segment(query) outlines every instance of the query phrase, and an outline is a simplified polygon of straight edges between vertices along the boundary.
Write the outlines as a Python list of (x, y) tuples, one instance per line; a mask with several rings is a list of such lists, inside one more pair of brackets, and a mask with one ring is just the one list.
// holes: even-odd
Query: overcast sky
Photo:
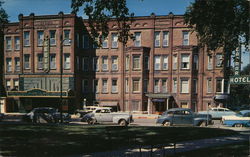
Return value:
[[(58, 12), (62, 11), (65, 13), (70, 13), (71, 11), (71, 0), (2, 0), (6, 2), (2, 5), (7, 12), (9, 16), (9, 20), (12, 22), (17, 22), (18, 20), (18, 15), (21, 13), (25, 15), (23, 16), (27, 16), (31, 13), (35, 13), (35, 15), (39, 15), (58, 14)], [(127, 4), (130, 11), (131, 12), (135, 13), (135, 16), (148, 16), (153, 12), (157, 15), (166, 15), (170, 13), (168, 12), (172, 12), (175, 14), (184, 14), (186, 9), (190, 4), (190, 3), (194, 1), (195, 0), (127, 0)], [(250, 61), (250, 57), (249, 52), (243, 54), (242, 58), (243, 66), (246, 66)], [(84, 17), (83, 12), (79, 12), (77, 16), (83, 16), (84, 19)]]

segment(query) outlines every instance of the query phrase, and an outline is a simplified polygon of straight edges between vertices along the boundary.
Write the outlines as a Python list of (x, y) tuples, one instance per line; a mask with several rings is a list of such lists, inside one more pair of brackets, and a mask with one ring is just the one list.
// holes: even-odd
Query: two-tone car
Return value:
[(157, 120), (156, 123), (165, 126), (183, 125), (198, 126), (206, 126), (213, 123), (211, 115), (207, 114), (198, 114), (194, 113), (191, 109), (183, 108), (172, 108), (163, 113)]
[(223, 115), (224, 116), (227, 116), (236, 115), (236, 112), (233, 111), (228, 109), (229, 108), (225, 108), (217, 107), (219, 108), (215, 107), (217, 108), (211, 108), (206, 111), (201, 111), (197, 113), (202, 114), (209, 114), (211, 115), (213, 119), (221, 119)]
[(243, 110), (238, 113), (238, 114), (230, 116), (222, 116), (222, 124), (226, 126), (237, 127), (250, 127), (250, 110)]

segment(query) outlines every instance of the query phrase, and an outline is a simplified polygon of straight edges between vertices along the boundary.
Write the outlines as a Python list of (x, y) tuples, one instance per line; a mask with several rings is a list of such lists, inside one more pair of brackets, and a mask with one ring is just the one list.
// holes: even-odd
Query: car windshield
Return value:
[(236, 116), (241, 117), (243, 116), (241, 112), (240, 112), (236, 114)]

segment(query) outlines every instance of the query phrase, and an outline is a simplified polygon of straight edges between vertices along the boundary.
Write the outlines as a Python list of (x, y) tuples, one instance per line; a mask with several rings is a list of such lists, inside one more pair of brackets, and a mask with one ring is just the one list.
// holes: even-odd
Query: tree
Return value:
[(190, 5), (187, 10), (185, 14), (185, 22), (192, 27), (198, 33), (199, 43), (202, 47), (206, 47), (208, 52), (213, 51), (219, 48), (223, 48), (224, 56), (224, 62), (228, 61), (233, 51), (243, 43), (248, 48), (249, 40), (249, 2), (246, 0), (195, 0), (195, 2)]
[(4, 91), (3, 78), (3, 67), (4, 59), (3, 61), (4, 57), (4, 51), (3, 53), (4, 47), (3, 48), (4, 37), (3, 32), (4, 24), (8, 22), (8, 16), (4, 9), (2, 7), (3, 2), (4, 1), (0, 0), (0, 96), (3, 95)]
[(88, 20), (90, 29), (90, 35), (93, 41), (98, 38), (99, 43), (101, 43), (103, 38), (107, 37), (107, 36), (109, 32), (108, 22), (112, 20), (117, 22), (118, 30), (118, 40), (124, 44), (126, 44), (129, 38), (133, 38), (133, 35), (129, 33), (130, 28), (129, 21), (131, 21), (133, 14), (129, 14), (129, 10), (126, 5), (126, 0), (72, 0), (71, 6), (72, 10), (72, 13), (76, 13), (78, 12), (80, 7), (83, 7), (84, 13), (88, 16)]

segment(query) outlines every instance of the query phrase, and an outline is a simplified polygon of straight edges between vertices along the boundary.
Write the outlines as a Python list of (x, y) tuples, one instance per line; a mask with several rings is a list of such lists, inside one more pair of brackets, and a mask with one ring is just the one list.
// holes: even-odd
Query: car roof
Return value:
[(250, 110), (241, 110), (240, 113), (243, 114), (250, 112)]
[(180, 111), (189, 110), (190, 111), (192, 109), (186, 108), (172, 108), (166, 111)]

